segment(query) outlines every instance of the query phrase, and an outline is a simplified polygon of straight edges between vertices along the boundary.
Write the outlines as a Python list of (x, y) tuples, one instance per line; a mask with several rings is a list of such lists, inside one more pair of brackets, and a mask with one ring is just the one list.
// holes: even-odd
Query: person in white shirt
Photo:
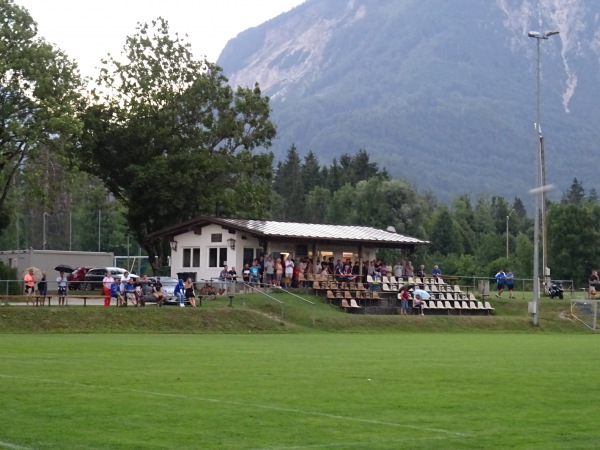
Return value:
[(285, 281), (286, 287), (291, 287), (291, 284), (293, 276), (294, 266), (294, 262), (291, 257), (292, 256), (288, 255), (285, 262)]
[(104, 305), (105, 307), (109, 307), (110, 306), (111, 296), (111, 286), (114, 281), (108, 270), (107, 272), (106, 270), (104, 279), (103, 280)]
[(64, 306), (65, 304), (65, 298), (67, 294), (67, 278), (64, 272), (61, 271), (58, 276), (56, 280), (57, 281), (58, 297), (58, 302), (59, 306)]

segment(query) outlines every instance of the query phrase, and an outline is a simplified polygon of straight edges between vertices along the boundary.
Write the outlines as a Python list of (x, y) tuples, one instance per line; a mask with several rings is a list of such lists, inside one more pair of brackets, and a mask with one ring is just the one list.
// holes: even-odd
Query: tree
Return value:
[(307, 195), (311, 191), (318, 186), (324, 187), (325, 181), (322, 176), (321, 169), (318, 159), (312, 151), (309, 151), (304, 158), (301, 169), (302, 179), (304, 186), (304, 190)]
[(122, 62), (108, 55), (97, 81), (101, 89), (93, 92), (96, 101), (87, 107), (83, 116), (85, 126), (81, 148), (77, 155), (81, 168), (100, 178), (117, 200), (125, 204), (128, 224), (138, 242), (145, 248), (156, 272), (166, 260), (168, 244), (154, 232), (198, 215), (220, 215), (247, 218), (263, 218), (269, 211), (273, 154), (252, 152), (258, 147), (269, 147), (276, 131), (269, 118), (269, 99), (263, 96), (258, 86), (232, 90), (219, 67), (210, 62), (194, 60), (189, 44), (177, 36), (171, 37), (167, 21), (160, 18), (150, 24), (139, 24), (136, 34), (127, 38), (123, 53), (126, 61)]
[(430, 234), (433, 245), (433, 250), (443, 255), (454, 254), (459, 254), (463, 252), (463, 249), (458, 229), (453, 220), (447, 208), (443, 208), (436, 216), (431, 234)]
[(549, 266), (552, 270), (552, 278), (571, 279), (582, 282), (589, 276), (588, 270), (600, 267), (600, 205), (595, 202), (584, 202), (582, 203), (567, 203), (553, 204), (548, 211), (548, 239), (549, 245), (548, 252)]
[(294, 221), (300, 222), (304, 220), (305, 212), (305, 189), (302, 177), (301, 168), (301, 161), (296, 148), (293, 144), (288, 151), (286, 160), (278, 165), (277, 171), (274, 178), (273, 188), (283, 199), (282, 207), (280, 211), (274, 211), (274, 218), (279, 220)]
[(582, 182), (581, 184), (575, 176), (571, 185), (570, 190), (563, 193), (562, 202), (565, 203), (573, 203), (577, 204), (582, 202), (585, 198), (585, 190), (583, 187)]
[(80, 96), (81, 80), (75, 64), (61, 51), (54, 48), (43, 39), (37, 36), (37, 26), (27, 11), (10, 0), (0, 0), (0, 117), (0, 230), (6, 228), (9, 223), (8, 212), (6, 208), (7, 197), (15, 176), (24, 166), (33, 162), (44, 148), (54, 152), (59, 152), (70, 143), (74, 141), (80, 130), (80, 123), (75, 114)]

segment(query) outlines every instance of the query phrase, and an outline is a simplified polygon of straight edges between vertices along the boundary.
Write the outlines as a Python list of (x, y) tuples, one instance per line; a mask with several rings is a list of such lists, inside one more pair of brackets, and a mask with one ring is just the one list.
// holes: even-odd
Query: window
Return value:
[(254, 249), (245, 247), (243, 250), (243, 265), (247, 264), (251, 265), (254, 259)]
[(220, 233), (214, 233), (216, 234), (211, 234), (211, 242), (215, 243), (219, 243), (222, 242), (222, 234)]
[(200, 248), (183, 248), (183, 258), (182, 267), (200, 267)]
[(227, 248), (209, 248), (209, 267), (223, 267), (227, 259)]

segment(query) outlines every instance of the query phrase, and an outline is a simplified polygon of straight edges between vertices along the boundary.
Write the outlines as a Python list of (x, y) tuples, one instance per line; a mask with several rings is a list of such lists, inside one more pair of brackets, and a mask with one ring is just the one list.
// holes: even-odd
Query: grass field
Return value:
[(0, 334), (0, 448), (19, 449), (330, 449), (520, 448), (539, 449), (566, 448), (597, 448), (600, 441), (599, 368), (598, 336), (589, 334), (430, 333), (197, 334)]

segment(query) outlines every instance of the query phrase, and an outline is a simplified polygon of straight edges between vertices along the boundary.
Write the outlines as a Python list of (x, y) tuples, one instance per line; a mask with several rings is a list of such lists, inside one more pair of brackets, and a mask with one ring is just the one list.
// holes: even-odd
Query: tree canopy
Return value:
[(190, 46), (176, 34), (171, 36), (167, 21), (160, 18), (150, 24), (139, 24), (136, 34), (127, 38), (121, 61), (109, 55), (98, 79), (99, 88), (94, 91), (95, 99), (83, 113), (84, 129), (82, 145), (77, 153), (82, 169), (102, 179), (109, 191), (126, 206), (126, 216), (131, 230), (152, 259), (157, 256), (156, 266), (163, 264), (165, 244), (149, 237), (151, 233), (198, 215), (231, 215), (256, 218), (268, 214), (272, 173), (272, 153), (253, 153), (257, 147), (269, 148), (276, 129), (269, 119), (270, 110), (268, 97), (263, 96), (258, 86), (233, 90), (219, 67), (209, 62), (194, 59)]
[(75, 64), (64, 53), (37, 36), (37, 25), (27, 11), (10, 0), (0, 0), (0, 222), (0, 230), (9, 224), (6, 202), (14, 177), (28, 164), (36, 160), (41, 151), (50, 149), (53, 153), (57, 153), (70, 144), (80, 131), (80, 123), (75, 113), (81, 90), (81, 80)]

